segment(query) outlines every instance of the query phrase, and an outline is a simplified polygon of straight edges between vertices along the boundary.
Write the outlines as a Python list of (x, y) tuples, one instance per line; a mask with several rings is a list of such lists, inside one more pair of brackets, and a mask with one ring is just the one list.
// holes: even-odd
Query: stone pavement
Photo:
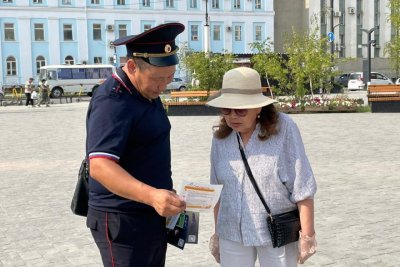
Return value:
[[(316, 197), (316, 228), (319, 247), (318, 252), (303, 266), (400, 266), (400, 151), (400, 115), (396, 114), (353, 113), (349, 114), (315, 114), (291, 115), (300, 128), (319, 187)], [(48, 108), (26, 108), (22, 106), (0, 107), (0, 178), (0, 267), (17, 266), (102, 266), (98, 251), (85, 224), (85, 219), (70, 213), (70, 204), (81, 160), (84, 154), (86, 102), (54, 105)], [(218, 117), (171, 117), (173, 170), (176, 186), (183, 179), (208, 182), (209, 164), (209, 153), (212, 125), (217, 122)], [(187, 245), (184, 251), (169, 246), (167, 257), (167, 267), (181, 266), (202, 267), (217, 266), (208, 252), (208, 240), (213, 231), (212, 214), (200, 215), (200, 233), (198, 245)]]

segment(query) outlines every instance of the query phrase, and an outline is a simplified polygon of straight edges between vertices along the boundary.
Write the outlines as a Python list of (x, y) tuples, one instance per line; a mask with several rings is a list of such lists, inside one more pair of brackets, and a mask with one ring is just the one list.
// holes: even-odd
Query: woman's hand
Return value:
[(311, 236), (303, 235), (301, 231), (300, 232), (300, 236), (298, 244), (298, 262), (299, 264), (303, 264), (306, 260), (314, 254), (316, 253), (317, 245), (316, 239), (315, 237), (315, 233)]
[(211, 237), (209, 243), (209, 248), (211, 253), (214, 257), (217, 263), (220, 263), (220, 259), (219, 244), (219, 237), (218, 235), (214, 233)]

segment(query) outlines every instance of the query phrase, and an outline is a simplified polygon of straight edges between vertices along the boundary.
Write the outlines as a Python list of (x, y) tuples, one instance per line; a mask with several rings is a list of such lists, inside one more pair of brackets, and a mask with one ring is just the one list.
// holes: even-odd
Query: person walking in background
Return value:
[[(214, 210), (215, 232), (210, 241), (211, 253), (222, 266), (236, 267), (254, 266), (257, 256), (261, 267), (292, 267), (302, 263), (316, 251), (314, 220), (314, 203), (313, 198), (316, 191), (316, 182), (297, 126), (288, 115), (277, 112), (273, 104), (274, 100), (263, 95), (260, 76), (257, 71), (246, 67), (239, 67), (225, 73), (220, 94), (206, 104), (221, 109), (221, 117), (219, 125), (215, 128), (211, 151), (211, 184), (223, 184), (220, 199)], [(244, 152), (255, 180), (272, 214), (277, 214), (299, 209), (301, 227), (300, 240), (281, 247), (273, 247), (267, 225), (267, 213), (248, 176), (239, 148), (239, 144), (244, 148)]]
[(114, 42), (114, 46), (125, 45), (127, 50), (127, 63), (100, 86), (92, 98), (87, 112), (87, 155), (90, 167), (89, 192), (89, 208), (87, 216), (87, 224), (100, 251), (104, 266), (124, 266), (157, 267), (165, 265), (167, 245), (166, 217), (181, 213), (186, 207), (185, 202), (174, 192), (171, 173), (170, 123), (159, 96), (165, 89), (167, 84), (172, 81), (178, 62), (177, 52), (178, 48), (175, 43), (175, 37), (184, 30), (184, 25), (176, 22), (160, 25), (138, 35), (120, 38)]
[(40, 107), (42, 103), (46, 104), (46, 107), (49, 107), (49, 87), (47, 82), (46, 79), (43, 78), (41, 81), (40, 85), (39, 83), (40, 93), (40, 99), (38, 105)]
[(30, 103), (34, 108), (34, 104), (33, 101), (31, 97), (32, 91), (34, 90), (34, 86), (35, 87), (33, 82), (34, 80), (33, 78), (29, 78), (27, 82), (25, 84), (25, 89), (26, 103), (25, 105), (27, 108)]

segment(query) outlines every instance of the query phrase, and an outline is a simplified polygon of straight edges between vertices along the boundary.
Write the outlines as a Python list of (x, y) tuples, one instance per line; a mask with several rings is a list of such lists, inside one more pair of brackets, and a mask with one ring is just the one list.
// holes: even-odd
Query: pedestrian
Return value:
[(161, 25), (135, 36), (127, 36), (114, 41), (115, 46), (125, 45), (127, 50), (127, 62), (122, 66), (97, 89), (89, 105), (87, 119), (87, 155), (90, 167), (89, 192), (89, 208), (87, 216), (87, 224), (100, 251), (104, 266), (165, 266), (167, 244), (166, 217), (178, 214), (184, 211), (186, 207), (185, 202), (174, 192), (171, 173), (170, 123), (159, 96), (165, 89), (167, 84), (171, 82), (178, 63), (176, 37), (185, 29), (181, 23), (169, 23)]
[(28, 80), (25, 84), (25, 90), (26, 102), (25, 106), (28, 107), (30, 103), (34, 108), (34, 104), (33, 101), (31, 97), (32, 92), (34, 89), (34, 82), (33, 84), (34, 79), (32, 77), (28, 79)]
[(44, 77), (41, 81), (40, 85), (39, 83), (40, 93), (40, 99), (38, 105), (40, 107), (42, 103), (46, 104), (46, 107), (49, 107), (49, 86), (45, 78)]
[[(211, 184), (223, 184), (220, 198), (214, 210), (215, 232), (210, 241), (211, 253), (221, 265), (231, 267), (254, 266), (257, 258), (261, 267), (270, 266), (291, 267), (303, 262), (315, 252), (316, 246), (314, 224), (314, 203), (313, 198), (316, 191), (316, 182), (297, 126), (288, 115), (277, 112), (273, 104), (274, 100), (262, 94), (261, 79), (257, 71), (247, 67), (238, 67), (225, 73), (220, 95), (206, 102), (210, 106), (220, 108), (221, 114), (219, 125), (215, 127), (211, 150)], [(267, 224), (267, 212), (250, 179), (238, 145), (242, 146), (251, 171), (265, 201), (273, 215), (299, 209), (301, 229), (299, 242), (293, 242), (281, 247), (273, 247)]]
[(36, 102), (37, 102), (38, 98), (38, 94), (35, 89), (34, 89), (31, 94), (31, 97), (33, 104), (34, 107)]

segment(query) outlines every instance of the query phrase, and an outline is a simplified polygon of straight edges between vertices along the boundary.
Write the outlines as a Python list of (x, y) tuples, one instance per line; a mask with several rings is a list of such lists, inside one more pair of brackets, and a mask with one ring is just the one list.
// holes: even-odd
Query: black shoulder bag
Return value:
[(270, 210), (260, 191), (260, 190), (254, 178), (249, 165), (246, 158), (242, 145), (237, 134), (237, 138), (239, 145), (240, 152), (245, 166), (246, 171), (255, 190), (267, 212), (268, 213), (267, 220), (268, 229), (270, 233), (272, 242), (274, 248), (283, 246), (290, 243), (297, 241), (299, 238), (299, 232), (301, 228), (298, 208), (292, 211), (274, 215), (272, 215)]
[(86, 157), (82, 162), (81, 165), (78, 175), (78, 179), (74, 193), (71, 203), (71, 209), (74, 214), (86, 217), (88, 212), (89, 184), (88, 185), (89, 174), (89, 170), (88, 161)]

